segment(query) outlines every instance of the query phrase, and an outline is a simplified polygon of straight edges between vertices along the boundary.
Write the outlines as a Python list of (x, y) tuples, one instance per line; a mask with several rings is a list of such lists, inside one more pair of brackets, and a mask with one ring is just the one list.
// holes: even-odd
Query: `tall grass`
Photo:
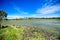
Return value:
[(49, 36), (47, 36), (48, 34), (47, 35), (43, 32), (40, 30), (33, 27), (24, 27), (20, 26), (16, 27), (13, 26), (9, 26), (9, 27), (1, 29), (0, 32), (0, 40), (59, 40), (55, 38), (57, 37)]
[(12, 26), (13, 27), (10, 27), (4, 28), (0, 30), (0, 40), (45, 40), (44, 34), (40, 31), (36, 29), (36, 30), (32, 27), (24, 28), (20, 26), (18, 27), (17, 28)]

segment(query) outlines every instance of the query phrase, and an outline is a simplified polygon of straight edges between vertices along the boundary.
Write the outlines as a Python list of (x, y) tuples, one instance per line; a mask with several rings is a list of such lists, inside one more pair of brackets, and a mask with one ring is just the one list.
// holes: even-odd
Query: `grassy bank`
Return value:
[(18, 26), (17, 28), (13, 26), (9, 26), (9, 27), (1, 29), (0, 32), (0, 40), (57, 40), (56, 37), (52, 36), (48, 36), (43, 33), (42, 31), (37, 29), (33, 27), (26, 27)]
[(20, 26), (16, 28), (16, 27), (11, 26), (11, 27), (4, 28), (0, 30), (0, 40), (45, 40), (45, 37), (43, 33), (39, 30), (32, 28), (34, 27), (24, 28)]

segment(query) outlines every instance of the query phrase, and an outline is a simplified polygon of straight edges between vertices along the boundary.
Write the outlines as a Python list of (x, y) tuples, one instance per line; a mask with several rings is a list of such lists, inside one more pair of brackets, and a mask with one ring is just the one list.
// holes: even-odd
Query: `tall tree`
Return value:
[(1, 10), (0, 11), (0, 29), (2, 27), (1, 24), (1, 23), (4, 17), (5, 19), (7, 17), (7, 13), (5, 11)]

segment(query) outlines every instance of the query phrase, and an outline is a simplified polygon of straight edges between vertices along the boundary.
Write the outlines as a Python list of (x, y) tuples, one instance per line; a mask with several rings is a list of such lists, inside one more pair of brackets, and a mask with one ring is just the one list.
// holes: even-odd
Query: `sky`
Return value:
[(29, 17), (33, 17), (38, 18), (45, 17), (43, 18), (47, 17), (49, 18), (50, 17), (60, 17), (60, 0), (0, 0), (0, 10), (5, 10), (3, 11), (7, 12), (8, 16), (6, 17), (10, 19), (16, 18), (20, 18)]

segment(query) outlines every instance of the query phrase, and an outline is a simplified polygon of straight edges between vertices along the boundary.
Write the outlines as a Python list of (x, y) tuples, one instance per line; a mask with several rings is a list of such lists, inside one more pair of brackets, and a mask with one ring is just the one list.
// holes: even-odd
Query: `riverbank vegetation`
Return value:
[(50, 33), (46, 34), (41, 30), (37, 29), (33, 27), (24, 27), (20, 26), (16, 27), (12, 26), (8, 26), (8, 27), (1, 29), (0, 30), (0, 40), (58, 40), (56, 36), (52, 34), (49, 35), (49, 34)]

